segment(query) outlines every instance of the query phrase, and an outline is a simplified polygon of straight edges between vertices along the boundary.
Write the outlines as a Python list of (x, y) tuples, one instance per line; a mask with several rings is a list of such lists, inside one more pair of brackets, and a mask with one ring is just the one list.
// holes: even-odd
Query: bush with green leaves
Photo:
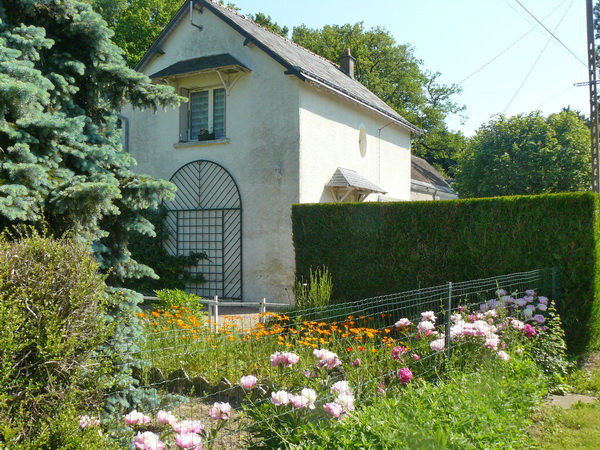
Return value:
[(322, 308), (329, 305), (333, 286), (331, 276), (326, 267), (317, 267), (317, 269), (309, 269), (308, 281), (301, 278), (296, 281), (294, 288), (295, 308), (299, 309), (316, 308)]
[[(106, 308), (109, 299), (105, 292), (104, 277), (98, 273), (98, 265), (92, 257), (89, 248), (69, 238), (49, 239), (32, 231), (15, 240), (6, 234), (0, 237), (0, 352), (0, 448), (3, 444), (11, 448), (80, 448), (63, 444), (62, 439), (72, 435), (77, 428), (76, 413), (98, 415), (104, 401), (105, 390), (111, 386), (111, 364), (108, 356), (99, 351), (99, 346), (109, 338), (113, 330), (106, 318)], [(75, 418), (72, 422), (64, 423), (66, 417)]]

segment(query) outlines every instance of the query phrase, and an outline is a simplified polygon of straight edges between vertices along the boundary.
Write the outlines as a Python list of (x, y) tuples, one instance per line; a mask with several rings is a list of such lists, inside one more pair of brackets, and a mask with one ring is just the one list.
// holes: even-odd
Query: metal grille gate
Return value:
[(195, 283), (187, 286), (186, 290), (202, 297), (212, 297), (217, 295), (221, 298), (242, 299), (242, 240), (241, 199), (238, 187), (228, 171), (214, 162), (201, 160), (186, 164), (177, 171), (170, 180), (177, 186), (175, 199), (166, 203), (167, 213), (167, 225), (170, 231), (167, 247), (172, 254), (185, 255), (192, 253), (205, 253), (208, 257), (189, 270), (194, 274), (202, 274), (205, 279), (205, 283)]

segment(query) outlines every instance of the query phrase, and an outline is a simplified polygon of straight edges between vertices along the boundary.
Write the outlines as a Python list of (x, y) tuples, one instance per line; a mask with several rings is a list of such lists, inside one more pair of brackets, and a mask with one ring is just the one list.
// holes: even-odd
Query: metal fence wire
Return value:
[[(214, 402), (227, 402), (233, 407), (229, 419), (216, 434), (205, 435), (204, 448), (221, 449), (240, 449), (253, 447), (252, 429), (258, 424), (243, 413), (247, 400), (246, 393), (237, 379), (230, 380), (218, 374), (230, 372), (233, 367), (242, 370), (248, 367), (269, 365), (268, 355), (271, 350), (266, 350), (267, 359), (244, 364), (235, 353), (225, 354), (228, 347), (220, 347), (229, 341), (239, 343), (247, 354), (259, 356), (261, 349), (288, 350), (280, 344), (303, 327), (340, 325), (351, 320), (361, 320), (368, 325), (367, 329), (382, 336), (401, 318), (407, 318), (416, 323), (423, 311), (433, 311), (438, 318), (438, 330), (445, 335), (445, 351), (423, 355), (423, 362), (427, 362), (427, 373), (418, 374), (426, 377), (443, 371), (452, 354), (463, 343), (450, 341), (451, 315), (465, 309), (477, 310), (482, 303), (498, 298), (497, 290), (502, 289), (511, 294), (521, 294), (530, 289), (555, 299), (558, 294), (557, 269), (539, 269), (482, 279), (448, 283), (441, 285), (316, 308), (292, 309), (271, 316), (265, 311), (271, 303), (264, 301), (258, 303), (263, 321), (257, 320), (251, 330), (238, 326), (233, 317), (229, 323), (226, 317), (219, 329), (206, 322), (202, 337), (196, 337), (201, 331), (184, 327), (167, 329), (152, 326), (152, 316), (146, 325), (149, 331), (144, 342), (132, 343), (131, 354), (124, 355), (122, 360), (134, 365), (133, 374), (141, 383), (132, 389), (142, 390), (150, 400), (144, 413), (155, 417), (158, 410), (169, 410), (181, 420), (200, 421), (207, 426), (210, 422), (209, 411)], [(284, 388), (289, 381), (306, 379), (306, 367), (299, 364), (286, 369), (285, 373), (272, 369), (264, 380), (260, 380), (252, 398), (254, 406), (270, 401), (270, 393)], [(395, 370), (375, 374), (361, 367), (353, 367), (353, 387), (359, 401), (361, 392), (373, 392), (382, 380), (395, 374)], [(373, 349), (373, 361), (383, 361), (390, 358), (389, 347), (384, 338)], [(358, 342), (353, 335), (348, 335), (346, 344), (350, 349)], [(332, 394), (318, 399), (318, 407), (332, 400)], [(290, 414), (293, 409), (281, 409), (280, 415)], [(327, 348), (325, 339), (318, 344), (319, 348)], [(406, 338), (415, 338), (416, 332)]]

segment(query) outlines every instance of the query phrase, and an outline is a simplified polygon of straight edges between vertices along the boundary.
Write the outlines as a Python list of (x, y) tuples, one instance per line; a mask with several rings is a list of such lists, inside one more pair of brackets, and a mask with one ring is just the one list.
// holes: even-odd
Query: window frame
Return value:
[(191, 134), (192, 130), (192, 94), (200, 92), (208, 92), (208, 133), (214, 133), (214, 106), (215, 90), (222, 90), (224, 94), (223, 133), (221, 136), (216, 136), (212, 139), (206, 140), (209, 141), (222, 139), (226, 139), (227, 133), (226, 135), (227, 126), (226, 128), (227, 108), (227, 96), (226, 89), (220, 85), (206, 87), (188, 88), (186, 97), (188, 98), (187, 109), (187, 122), (186, 126), (187, 132), (186, 136), (187, 140), (186, 142), (204, 142), (203, 140), (199, 140), (198, 137), (192, 138)]

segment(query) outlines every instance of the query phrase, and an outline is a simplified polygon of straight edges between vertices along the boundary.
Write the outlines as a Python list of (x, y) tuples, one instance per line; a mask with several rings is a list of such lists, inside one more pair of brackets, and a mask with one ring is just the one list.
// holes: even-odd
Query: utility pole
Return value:
[(587, 0), (587, 20), (588, 54), (589, 85), (590, 101), (590, 117), (591, 139), (592, 165), (592, 186), (593, 192), (600, 193), (600, 162), (598, 124), (598, 102), (596, 72), (596, 52), (594, 38), (595, 31), (594, 28), (594, 21), (593, 0)]

